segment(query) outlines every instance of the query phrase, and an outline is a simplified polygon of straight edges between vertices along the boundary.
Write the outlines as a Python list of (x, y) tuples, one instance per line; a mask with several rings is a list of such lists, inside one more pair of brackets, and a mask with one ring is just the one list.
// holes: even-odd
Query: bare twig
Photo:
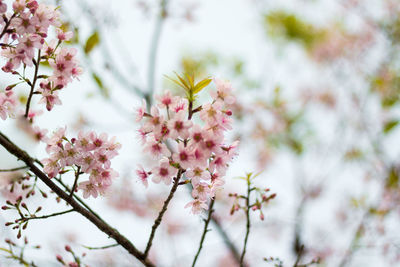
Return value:
[(13, 168), (7, 169), (0, 169), (0, 172), (12, 172), (25, 169), (30, 168), (27, 166), (22, 166), (20, 167)]
[(34, 75), (29, 95), (27, 101), (25, 113), (24, 117), (27, 118), (28, 116), (30, 105), (34, 90), (35, 86), (38, 76), (38, 72), (40, 64), (41, 56), (41, 51), (39, 48), (38, 52), (37, 59), (38, 60), (34, 61), (35, 68)]
[(155, 233), (162, 220), (162, 218), (168, 207), (168, 205), (172, 198), (179, 184), (179, 180), (180, 180), (182, 174), (182, 170), (179, 170), (177, 175), (174, 179), (174, 183), (168, 196), (164, 203), (164, 204), (155, 221), (154, 222), (150, 236), (148, 240), (144, 254), (144, 258), (146, 259), (148, 255), (150, 248), (151, 248), (153, 239), (154, 239)]
[(57, 216), (62, 215), (76, 211), (74, 209), (70, 209), (65, 211), (64, 211), (50, 214), (41, 216), (33, 216), (33, 215), (30, 217), (24, 217), (23, 216), (22, 221), (24, 221), (39, 219), (46, 219), (48, 218)]
[(214, 212), (213, 207), (215, 200), (215, 198), (213, 198), (210, 203), (208, 212), (208, 216), (206, 220), (205, 221), (204, 229), (202, 235), (199, 246), (198, 250), (193, 261), (192, 266), (193, 267), (195, 266), (197, 260), (202, 248), (204, 240), (205, 240), (206, 233), (209, 231), (208, 226), (212, 216), (213, 210)]
[(83, 245), (84, 248), (91, 250), (100, 250), (110, 248), (119, 246), (121, 244), (115, 243), (117, 244), (106, 245), (108, 246), (96, 247), (92, 247)]
[(242, 252), (240, 259), (240, 266), (243, 267), (244, 265), (244, 258), (246, 251), (247, 244), (251, 226), (250, 217), (250, 200), (251, 186), (251, 182), (249, 178), (247, 180), (247, 187), (246, 206), (246, 222), (247, 220), (246, 227), (246, 233), (244, 241), (244, 244)]
[(81, 167), (79, 166), (75, 174), (75, 178), (73, 186), (70, 192), (70, 197), (72, 198), (73, 195), (76, 189), (77, 183), (77, 182), (79, 178)]

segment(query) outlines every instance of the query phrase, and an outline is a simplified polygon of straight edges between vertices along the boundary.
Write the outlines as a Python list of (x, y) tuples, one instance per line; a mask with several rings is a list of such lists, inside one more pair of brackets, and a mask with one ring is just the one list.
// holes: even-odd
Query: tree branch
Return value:
[(154, 239), (155, 233), (159, 225), (161, 224), (162, 218), (167, 209), (168, 205), (172, 198), (179, 184), (179, 180), (180, 180), (182, 174), (182, 170), (180, 168), (177, 175), (174, 179), (174, 183), (168, 196), (164, 203), (164, 204), (158, 216), (154, 222), (150, 236), (148, 241), (146, 247), (144, 254), (144, 258), (146, 259), (148, 255), (150, 248), (151, 248), (153, 239)]
[(205, 222), (203, 233), (201, 238), (198, 250), (193, 261), (192, 266), (193, 267), (195, 266), (197, 260), (202, 248), (204, 240), (205, 240), (206, 233), (209, 231), (208, 226), (212, 216), (213, 210), (214, 212), (213, 207), (215, 200), (215, 198), (213, 198), (210, 203), (208, 212), (208, 216)]
[(242, 252), (240, 259), (240, 266), (243, 267), (244, 265), (244, 258), (246, 251), (247, 244), (251, 226), (250, 219), (250, 203), (251, 183), (249, 179), (247, 181), (247, 188), (246, 207), (246, 219), (247, 223), (246, 224), (246, 236), (245, 234), (244, 244)]
[(23, 161), (38, 178), (42, 181), (54, 192), (61, 198), (67, 202), (74, 210), (82, 215), (95, 225), (98, 229), (105, 233), (128, 251), (132, 255), (135, 257), (146, 266), (151, 267), (155, 265), (148, 260), (147, 260), (143, 253), (136, 248), (126, 237), (120, 234), (117, 230), (113, 228), (102, 220), (97, 217), (89, 211), (80, 205), (74, 198), (70, 198), (69, 195), (60, 188), (44, 173), (34, 164), (35, 160), (30, 157), (28, 153), (22, 150), (11, 141), (2, 133), (0, 131), (0, 144), (10, 153), (18, 158), (18, 159)]
[(30, 168), (27, 166), (22, 166), (20, 167), (13, 168), (7, 169), (0, 169), (0, 172), (12, 172), (25, 169)]
[(41, 51), (39, 48), (38, 53), (38, 54), (36, 62), (34, 61), (35, 68), (34, 75), (30, 91), (27, 102), (26, 107), (26, 109), (24, 117), (27, 118), (28, 116), (30, 105), (34, 90), (35, 85), (37, 80), (39, 67), (40, 65), (41, 55)]

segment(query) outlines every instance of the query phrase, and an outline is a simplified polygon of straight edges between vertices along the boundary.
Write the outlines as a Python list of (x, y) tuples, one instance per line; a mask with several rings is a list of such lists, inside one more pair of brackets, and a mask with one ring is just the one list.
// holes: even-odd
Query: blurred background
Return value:
[[(245, 215), (242, 211), (230, 216), (233, 201), (227, 194), (246, 192), (245, 182), (236, 178), (250, 172), (261, 173), (253, 182), (261, 188), (268, 188), (278, 196), (263, 209), (265, 219), (260, 221), (258, 212), (252, 212), (252, 224), (246, 257), (247, 266), (293, 266), (301, 254), (301, 265), (319, 259), (320, 263), (313, 266), (400, 266), (399, 206), (400, 202), (399, 166), (400, 72), (399, 58), (400, 30), (400, 2), (396, 0), (285, 0), (278, 1), (254, 0), (131, 0), (109, 1), (70, 0), (47, 2), (60, 6), (64, 27), (75, 34), (69, 45), (78, 49), (78, 56), (85, 73), (59, 94), (63, 105), (38, 117), (37, 124), (51, 131), (66, 125), (71, 137), (81, 130), (94, 130), (115, 136), (123, 146), (113, 165), (120, 174), (107, 197), (87, 200), (89, 204), (140, 248), (144, 247), (153, 221), (169, 191), (165, 185), (150, 183), (148, 190), (139, 181), (135, 173), (136, 165), (151, 162), (142, 153), (134, 111), (144, 98), (151, 104), (154, 96), (168, 89), (179, 95), (179, 89), (165, 77), (180, 73), (193, 73), (198, 80), (209, 76), (229, 80), (235, 89), (237, 100), (233, 113), (236, 121), (228, 139), (240, 139), (239, 155), (230, 166), (223, 191), (217, 196), (215, 215), (197, 266), (237, 266), (234, 249), (241, 251), (245, 232)], [(84, 263), (93, 266), (142, 266), (120, 247), (96, 250), (86, 248), (110, 245), (112, 241), (83, 218), (72, 213), (42, 221), (33, 221), (25, 232), (31, 245), (40, 244), (42, 249), (24, 248), (26, 257), (41, 266), (57, 266), (56, 254), (67, 255), (63, 247), (68, 243), (78, 255), (85, 253)], [(190, 266), (198, 246), (206, 214), (192, 215), (184, 206), (190, 199), (189, 189), (181, 187), (176, 195), (157, 234), (150, 256), (159, 266)], [(17, 121), (7, 120), (0, 127), (16, 143), (40, 159), (46, 157), (45, 144), (37, 142)], [(54, 195), (50, 194), (47, 200), (31, 198), (32, 205), (40, 205), (49, 213), (66, 208), (64, 203), (56, 204)], [(19, 173), (1, 173), (1, 203), (17, 194), (10, 195), (8, 180)], [(17, 162), (2, 149), (0, 169), (14, 167)], [(0, 247), (4, 245), (4, 237), (16, 241), (16, 232), (6, 227), (0, 227)], [(12, 212), (0, 211), (1, 224), (16, 218)], [(0, 266), (15, 266), (16, 262), (0, 257)], [(0, 83), (6, 87), (10, 82), (5, 74)], [(21, 87), (20, 94), (22, 103), (27, 90)], [(199, 99), (207, 99), (207, 90), (203, 90)]]

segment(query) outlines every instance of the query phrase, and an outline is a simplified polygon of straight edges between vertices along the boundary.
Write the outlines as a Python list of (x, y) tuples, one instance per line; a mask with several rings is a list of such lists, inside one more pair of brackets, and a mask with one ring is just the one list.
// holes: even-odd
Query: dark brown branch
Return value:
[(293, 266), (294, 267), (298, 267), (299, 265), (299, 263), (301, 259), (304, 249), (304, 245), (301, 245), (299, 250), (297, 256), (296, 260)]
[(161, 224), (162, 218), (168, 207), (168, 205), (172, 198), (179, 184), (179, 180), (180, 180), (182, 174), (182, 170), (180, 168), (177, 175), (174, 179), (174, 183), (168, 196), (164, 203), (162, 208), (159, 214), (154, 222), (150, 236), (148, 241), (146, 247), (144, 254), (144, 258), (147, 258), (150, 248), (151, 248), (153, 239), (154, 239), (155, 233), (159, 225)]
[(113, 239), (146, 266), (155, 266), (148, 260), (147, 260), (143, 253), (138, 250), (127, 238), (122, 235), (115, 229), (110, 226), (83, 207), (73, 198), (70, 198), (69, 195), (60, 188), (44, 173), (35, 165), (34, 160), (26, 152), (22, 150), (18, 147), (3, 134), (0, 131), (0, 144), (9, 152), (20, 160), (24, 162), (37, 177), (42, 181), (54, 192), (62, 199), (66, 201), (74, 210), (82, 215), (95, 225), (99, 229)]
[(208, 212), (208, 216), (206, 220), (205, 221), (204, 229), (202, 235), (199, 246), (198, 250), (193, 261), (192, 266), (193, 267), (195, 266), (197, 260), (202, 248), (205, 238), (207, 232), (209, 231), (208, 226), (212, 216), (213, 210), (214, 212), (213, 207), (215, 200), (215, 198), (213, 198), (210, 203)]

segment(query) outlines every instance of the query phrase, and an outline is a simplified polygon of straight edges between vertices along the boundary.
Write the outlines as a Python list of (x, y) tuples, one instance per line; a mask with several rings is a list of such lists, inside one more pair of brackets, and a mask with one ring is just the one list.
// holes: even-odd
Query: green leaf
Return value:
[(98, 31), (95, 31), (87, 40), (84, 48), (84, 52), (87, 54), (88, 54), (100, 43), (100, 39)]
[(105, 87), (101, 79), (97, 74), (93, 72), (92, 75), (93, 78), (97, 85), (100, 90), (101, 93), (104, 97), (109, 98), (109, 93), (108, 88)]
[(40, 66), (41, 66), (49, 68), (51, 68), (50, 64), (49, 64), (48, 60), (42, 60), (41, 62), (40, 60), (40, 64), (39, 62)]
[(179, 75), (176, 73), (175, 73), (178, 78), (182, 84), (184, 86), (182, 86), (186, 91), (190, 91), (190, 88), (186, 81)]
[(205, 79), (201, 80), (203, 81), (198, 82), (194, 88), (193, 93), (195, 94), (199, 92), (204, 88), (209, 85), (212, 80), (213, 79), (207, 78)]
[(189, 75), (185, 73), (185, 75), (189, 84), (190, 88), (190, 89), (194, 88), (194, 77), (193, 75)]
[(391, 120), (387, 122), (386, 122), (384, 126), (383, 132), (386, 134), (393, 130), (399, 123), (399, 121), (397, 120)]

